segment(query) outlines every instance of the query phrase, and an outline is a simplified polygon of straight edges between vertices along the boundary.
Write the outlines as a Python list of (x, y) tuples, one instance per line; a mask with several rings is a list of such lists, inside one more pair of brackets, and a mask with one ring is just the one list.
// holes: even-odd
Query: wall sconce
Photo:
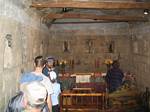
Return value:
[(144, 15), (148, 15), (149, 14), (149, 10), (147, 9), (144, 10)]
[(8, 43), (8, 47), (12, 48), (12, 35), (10, 34), (8, 34), (4, 37), (7, 39)]

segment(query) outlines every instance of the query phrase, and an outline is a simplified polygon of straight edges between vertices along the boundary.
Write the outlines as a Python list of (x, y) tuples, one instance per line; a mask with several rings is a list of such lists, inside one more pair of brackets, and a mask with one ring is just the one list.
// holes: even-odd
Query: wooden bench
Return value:
[(85, 83), (76, 83), (75, 86), (77, 88), (92, 88), (93, 92), (97, 93), (101, 93), (106, 92), (107, 85), (105, 84), (107, 83), (102, 83), (98, 82), (100, 83), (96, 82), (89, 82)]
[(79, 110), (81, 111), (82, 109), (82, 112), (94, 112), (102, 110), (106, 109), (105, 108), (106, 100), (105, 98), (106, 94), (104, 93), (61, 93), (60, 98), (60, 112), (68, 112), (72, 111), (77, 112)]
[(92, 93), (93, 92), (93, 88), (73, 88), (72, 92), (73, 90), (73, 93)]

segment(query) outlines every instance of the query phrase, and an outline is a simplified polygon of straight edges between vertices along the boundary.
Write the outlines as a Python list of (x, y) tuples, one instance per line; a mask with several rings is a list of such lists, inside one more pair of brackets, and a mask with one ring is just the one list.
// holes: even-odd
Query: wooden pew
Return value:
[(60, 112), (78, 112), (76, 111), (85, 112), (96, 112), (102, 110), (106, 109), (105, 108), (106, 100), (105, 96), (106, 98), (106, 94), (104, 93), (61, 93), (60, 98)]
[(106, 92), (107, 85), (105, 84), (107, 83), (97, 82), (89, 82), (85, 83), (76, 83), (75, 86), (77, 88), (92, 88), (93, 90), (93, 92), (97, 93), (101, 93)]

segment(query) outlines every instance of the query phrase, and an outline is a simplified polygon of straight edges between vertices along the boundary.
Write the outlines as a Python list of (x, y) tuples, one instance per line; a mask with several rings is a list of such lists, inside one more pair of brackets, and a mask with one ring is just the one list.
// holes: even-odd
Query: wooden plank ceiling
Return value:
[[(57, 2), (35, 2), (31, 4), (31, 7), (36, 8), (66, 8), (79, 9), (83, 9), (87, 10), (92, 9), (101, 10), (105, 9), (106, 10), (119, 10), (121, 11), (125, 9), (125, 10), (129, 10), (134, 9), (139, 10), (150, 9), (150, 2), (79, 2), (67, 1), (63, 2), (65, 1), (61, 1)], [(49, 13), (49, 14), (44, 16), (45, 19), (49, 19), (53, 20), (60, 19), (88, 19), (95, 20), (95, 22), (103, 22), (101, 21), (108, 22), (143, 22), (147, 21), (149, 20), (145, 17), (147, 16), (143, 16), (121, 15), (99, 15), (88, 13), (89, 14), (79, 13), (75, 13), (73, 12), (69, 13), (63, 12), (65, 13)], [(84, 21), (87, 22), (88, 24), (88, 21)], [(93, 20), (92, 23), (94, 23)]]

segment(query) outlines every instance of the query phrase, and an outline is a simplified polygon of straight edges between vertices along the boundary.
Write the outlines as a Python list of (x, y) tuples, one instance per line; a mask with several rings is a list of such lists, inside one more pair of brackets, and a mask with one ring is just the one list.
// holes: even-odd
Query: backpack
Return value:
[(10, 99), (6, 108), (6, 111), (4, 112), (20, 112), (24, 110), (23, 101), (23, 92), (19, 91), (21, 92), (18, 92), (15, 96)]

